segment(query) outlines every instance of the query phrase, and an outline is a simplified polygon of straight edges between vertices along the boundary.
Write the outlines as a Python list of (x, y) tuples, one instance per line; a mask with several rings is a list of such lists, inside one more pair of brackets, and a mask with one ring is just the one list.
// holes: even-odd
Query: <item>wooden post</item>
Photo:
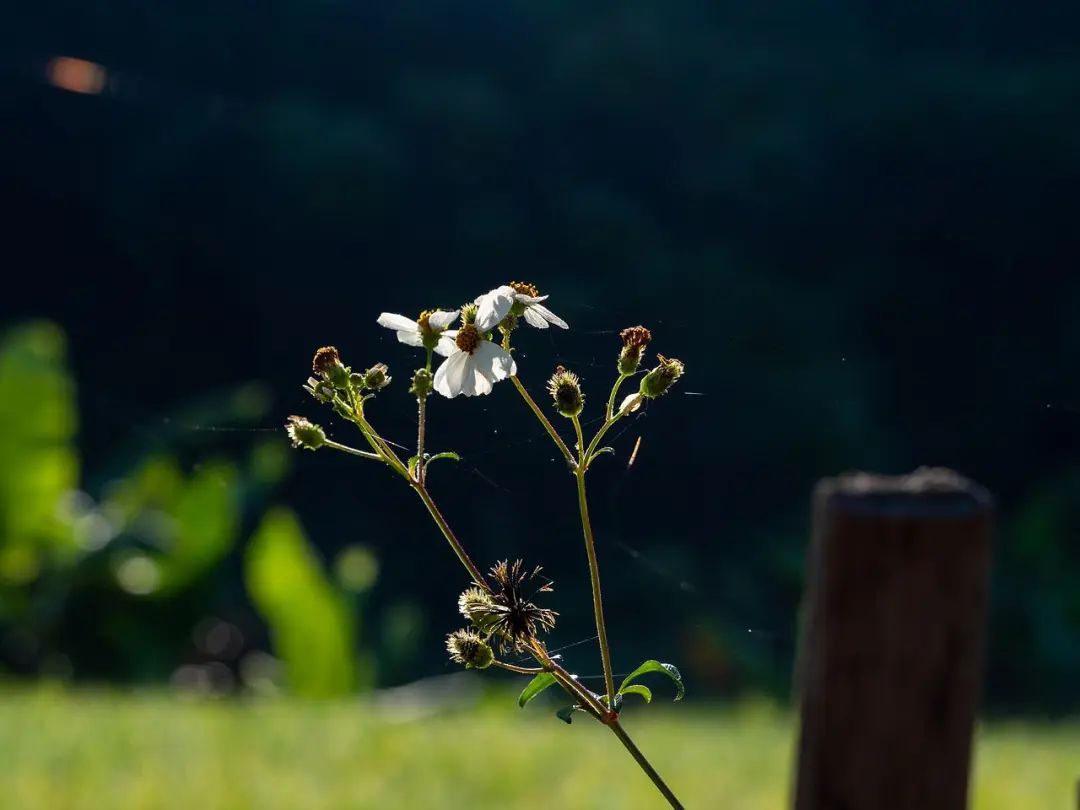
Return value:
[(910, 475), (894, 477), (855, 473), (821, 481), (814, 494), (814, 524), (796, 682), (802, 718), (795, 799), (795, 810), (963, 810), (966, 806), (972, 736), (981, 683), (994, 508), (987, 491), (951, 471), (923, 468)]

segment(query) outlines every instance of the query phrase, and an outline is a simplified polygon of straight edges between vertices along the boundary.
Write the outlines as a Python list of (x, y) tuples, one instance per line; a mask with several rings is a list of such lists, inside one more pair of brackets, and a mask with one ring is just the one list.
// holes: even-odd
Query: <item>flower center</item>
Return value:
[(455, 341), (458, 348), (471, 355), (481, 341), (480, 335), (476, 327), (471, 324), (467, 324), (458, 331)]
[(430, 334), (432, 330), (429, 323), (429, 319), (432, 314), (434, 314), (435, 310), (425, 310), (418, 316), (417, 321), (420, 331), (425, 334)]
[(537, 287), (530, 283), (518, 281), (511, 281), (508, 286), (515, 290), (515, 292), (533, 297), (539, 297), (540, 293)]

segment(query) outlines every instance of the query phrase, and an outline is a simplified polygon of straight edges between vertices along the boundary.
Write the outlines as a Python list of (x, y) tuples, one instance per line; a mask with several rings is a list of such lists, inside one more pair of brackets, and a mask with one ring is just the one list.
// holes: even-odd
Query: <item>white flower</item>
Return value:
[(453, 353), (455, 347), (452, 338), (447, 335), (447, 327), (459, 316), (459, 310), (450, 311), (435, 310), (423, 312), (416, 321), (398, 314), (382, 312), (377, 320), (378, 325), (395, 330), (399, 341), (410, 346), (430, 348), (442, 356), (448, 356)]
[(512, 281), (510, 285), (503, 285), (476, 299), (481, 315), (485, 312), (500, 313), (499, 322), (510, 313), (523, 316), (527, 323), (536, 328), (547, 329), (550, 323), (568, 330), (568, 324), (541, 304), (550, 296), (545, 295), (541, 296), (535, 285)]
[(478, 306), (475, 320), (471, 323), (466, 323), (461, 329), (444, 331), (440, 339), (440, 346), (446, 341), (453, 349), (435, 372), (433, 383), (435, 391), (448, 398), (452, 398), (462, 394), (470, 396), (490, 393), (494, 383), (516, 374), (516, 365), (511, 355), (497, 344), (483, 338), (484, 334), (495, 328), (509, 310), (509, 302), (504, 307), (501, 301)]

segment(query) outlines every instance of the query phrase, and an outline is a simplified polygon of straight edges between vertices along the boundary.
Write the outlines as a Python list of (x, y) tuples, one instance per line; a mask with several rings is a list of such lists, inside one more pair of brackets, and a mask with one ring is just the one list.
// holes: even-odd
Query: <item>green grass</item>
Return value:
[[(453, 710), (419, 718), (416, 712), (380, 709), (367, 702), (307, 703), (291, 701), (192, 701), (165, 694), (131, 695), (40, 690), (0, 692), (0, 795), (3, 806), (28, 810), (131, 810), (135, 808), (219, 810), (320, 810), (332, 808), (658, 808), (664, 805), (612, 736), (590, 722), (559, 723), (539, 701), (522, 712), (510, 700), (482, 701), (475, 710)], [(757, 703), (724, 710), (683, 704), (634, 708), (624, 713), (627, 728), (689, 808), (787, 808), (794, 730), (787, 713)], [(1002, 723), (986, 727), (979, 734), (973, 805), (976, 810), (1070, 807), (1080, 769), (1080, 724)]]

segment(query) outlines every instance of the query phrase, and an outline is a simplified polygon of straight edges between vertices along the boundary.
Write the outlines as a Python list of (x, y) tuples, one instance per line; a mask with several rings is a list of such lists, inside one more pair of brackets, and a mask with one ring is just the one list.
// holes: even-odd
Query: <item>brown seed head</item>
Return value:
[(313, 372), (317, 374), (328, 374), (341, 362), (338, 350), (332, 346), (326, 346), (318, 349), (314, 356), (312, 366)]
[(640, 325), (624, 329), (619, 333), (624, 347), (630, 349), (642, 349), (648, 345), (652, 338), (650, 330)]
[(471, 324), (465, 324), (458, 332), (455, 341), (458, 348), (465, 352), (470, 354), (474, 351), (481, 341), (481, 337), (475, 325)]

